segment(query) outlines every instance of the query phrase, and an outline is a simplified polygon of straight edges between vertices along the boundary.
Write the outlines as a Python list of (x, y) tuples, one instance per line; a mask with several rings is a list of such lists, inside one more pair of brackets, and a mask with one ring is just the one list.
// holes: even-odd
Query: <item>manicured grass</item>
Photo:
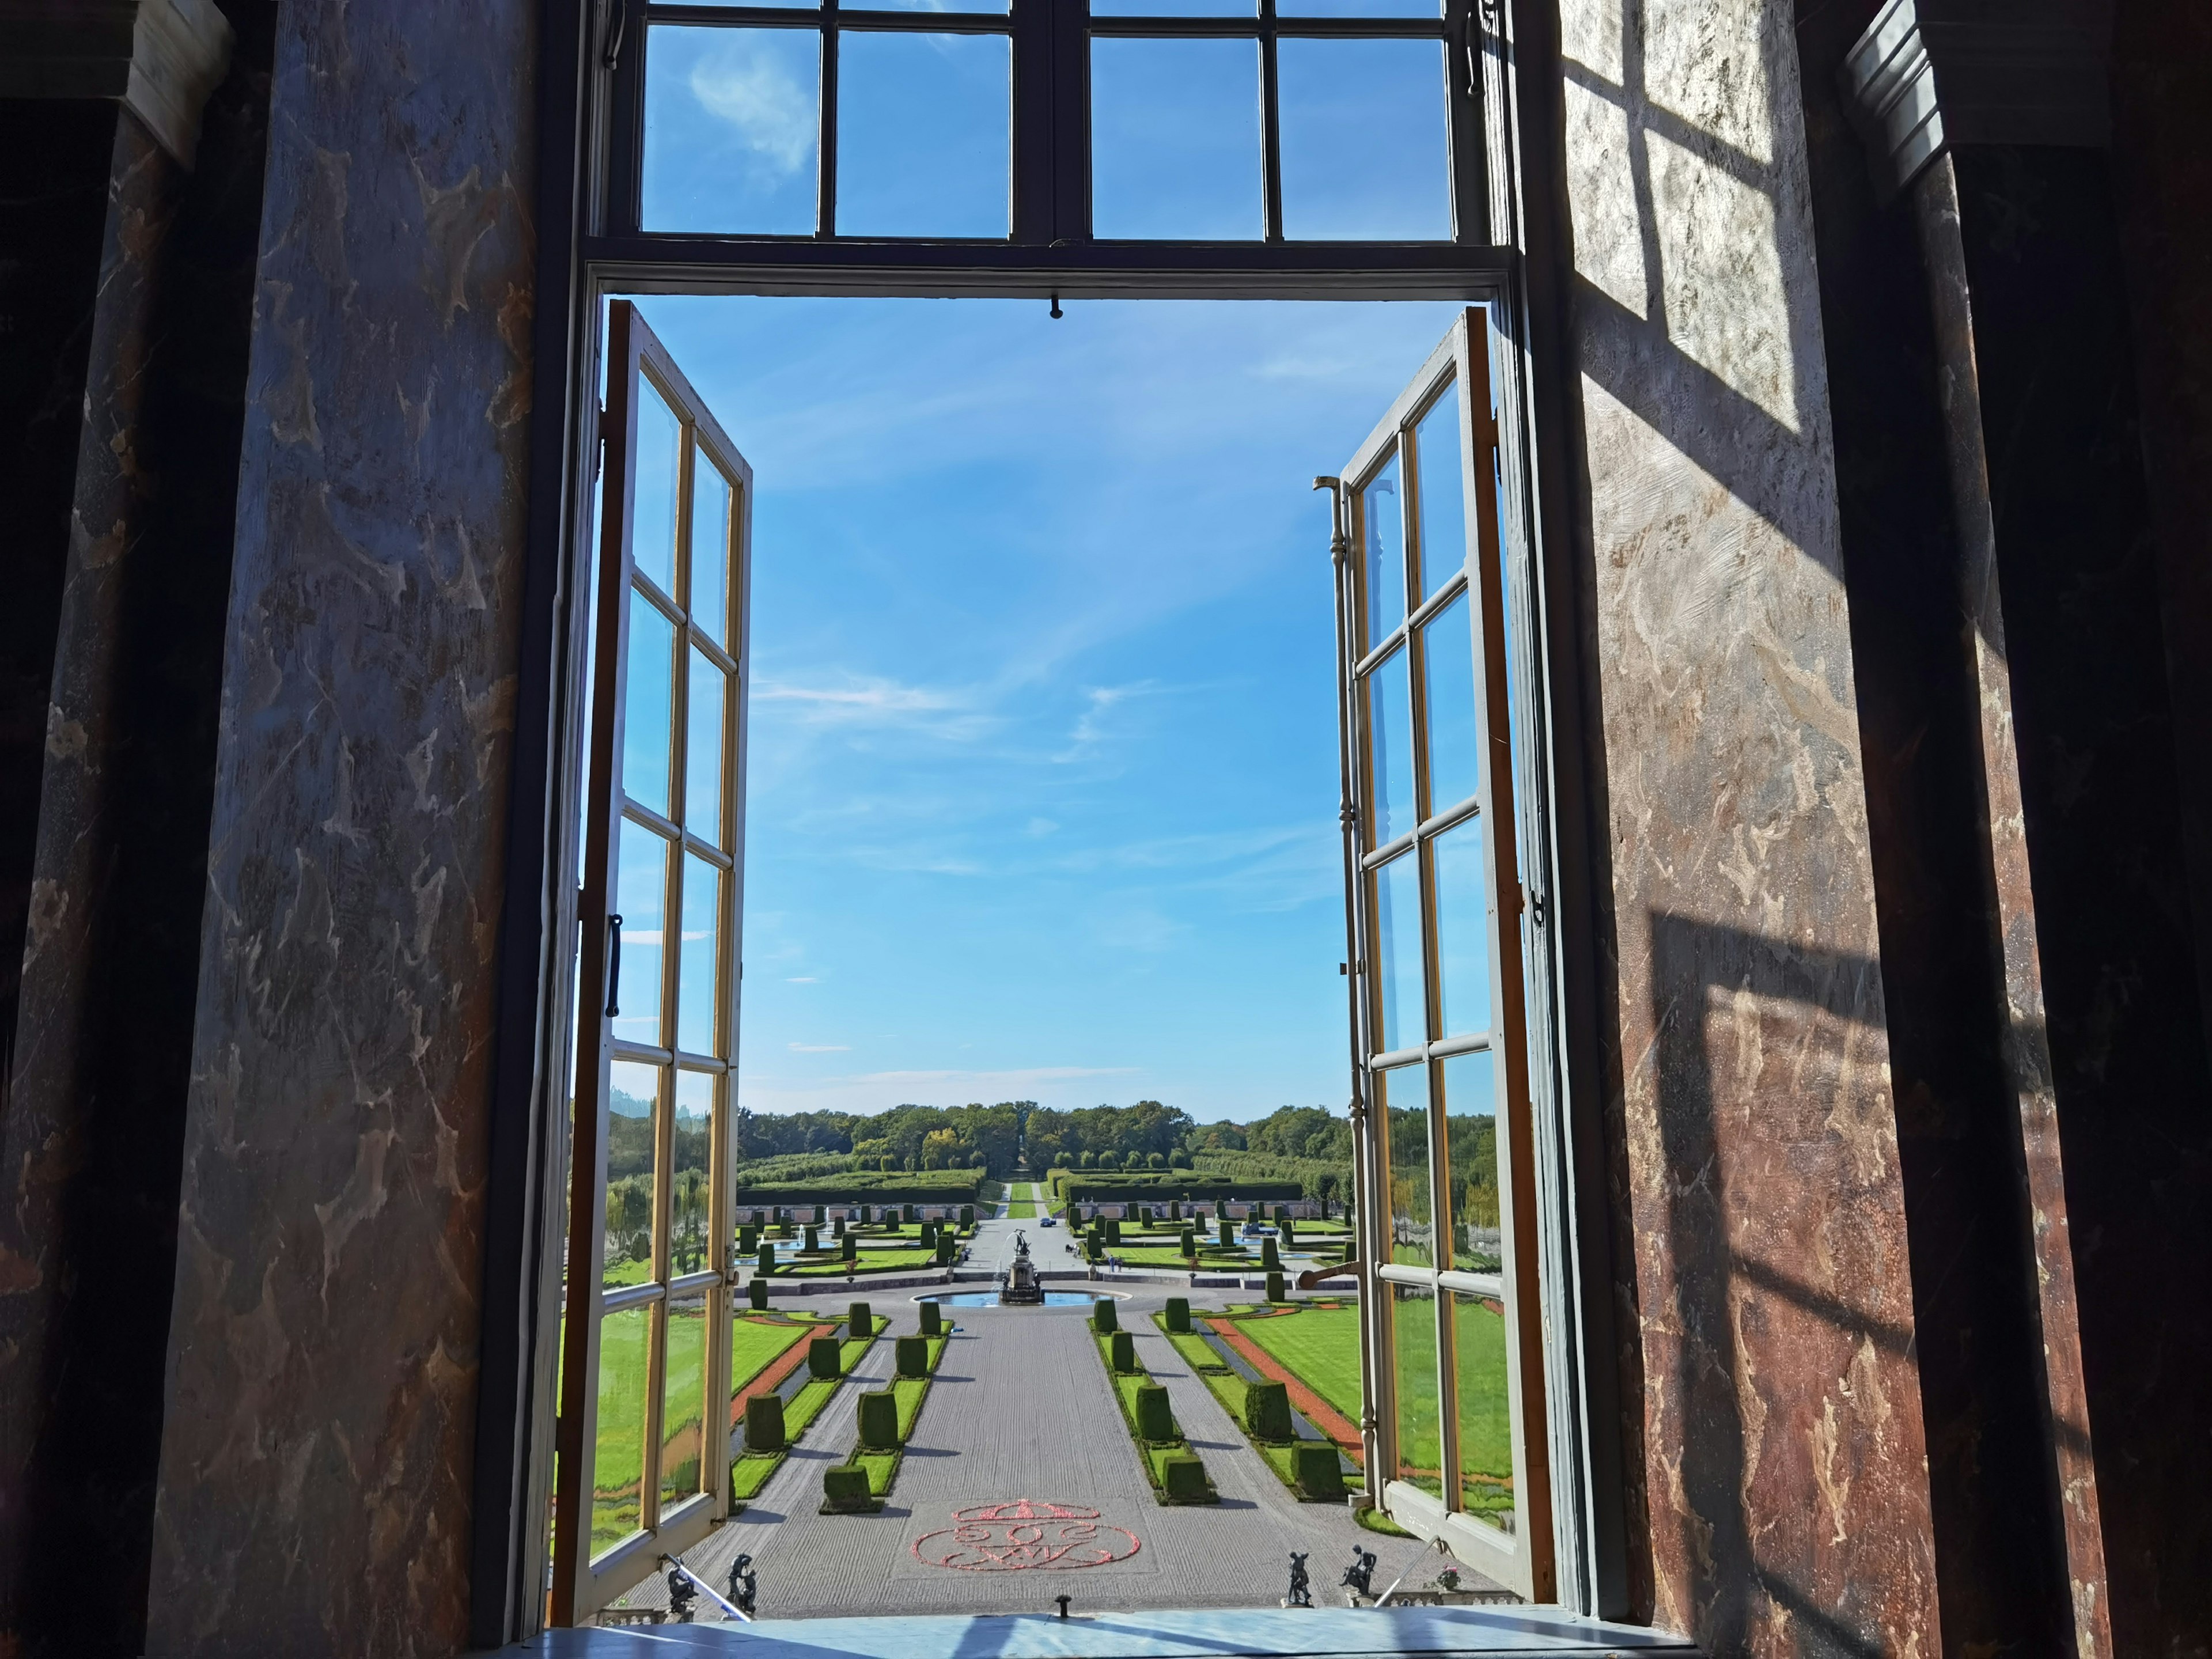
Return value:
[(1354, 1511), (1356, 1522), (1363, 1528), (1382, 1535), (1401, 1538), (1415, 1536), (1378, 1509), (1361, 1508)]
[(879, 1499), (888, 1495), (901, 1455), (897, 1451), (857, 1453), (852, 1461), (868, 1473), (871, 1496)]
[(1014, 1194), (1009, 1203), (1008, 1219), (1034, 1219), (1037, 1214), (1041, 1195), (1035, 1183), (1018, 1183), (1009, 1189)]
[(1116, 1398), (1116, 1401), (1157, 1498), (1164, 1504), (1174, 1502), (1214, 1504), (1219, 1499), (1210, 1477), (1206, 1477), (1205, 1497), (1172, 1499), (1166, 1496), (1165, 1462), (1170, 1457), (1188, 1453), (1194, 1456), (1179, 1423), (1170, 1419), (1176, 1438), (1168, 1443), (1149, 1443), (1138, 1438), (1136, 1412), (1138, 1389), (1153, 1380), (1142, 1368), (1126, 1373), (1115, 1370), (1111, 1363), (1111, 1341), (1109, 1336), (1093, 1332), (1093, 1341)]
[[(1363, 1401), (1360, 1365), (1359, 1316), (1356, 1307), (1305, 1308), (1289, 1315), (1241, 1321), (1236, 1328), (1275, 1358), (1354, 1424), (1360, 1419)], [(1435, 1387), (1432, 1375), (1428, 1388), (1431, 1416), (1434, 1413)]]
[(742, 1501), (754, 1497), (784, 1460), (784, 1453), (769, 1455), (744, 1455), (733, 1461), (732, 1470), (732, 1495), (733, 1499)]
[(775, 1319), (751, 1313), (740, 1313), (732, 1320), (731, 1370), (733, 1398), (795, 1343), (820, 1333), (820, 1322), (802, 1316), (799, 1320)]
[[(856, 1262), (851, 1264), (858, 1278), (875, 1273), (926, 1267), (935, 1264), (935, 1252), (914, 1249), (893, 1249), (871, 1248), (863, 1245)], [(811, 1277), (843, 1278), (848, 1267), (842, 1256), (803, 1258), (797, 1265), (790, 1266), (779, 1260), (775, 1277)]]
[(1203, 1337), (1194, 1332), (1163, 1332), (1179, 1354), (1195, 1371), (1201, 1373), (1227, 1369), (1219, 1354), (1206, 1343)]

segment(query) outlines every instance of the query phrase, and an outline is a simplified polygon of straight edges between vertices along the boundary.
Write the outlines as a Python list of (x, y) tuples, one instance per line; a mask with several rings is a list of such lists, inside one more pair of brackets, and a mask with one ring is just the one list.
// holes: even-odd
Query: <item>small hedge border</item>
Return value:
[[(1137, 1389), (1153, 1380), (1139, 1363), (1130, 1371), (1116, 1371), (1112, 1362), (1111, 1345), (1116, 1332), (1100, 1331), (1093, 1325), (1093, 1340), (1117, 1404), (1157, 1502), (1164, 1505), (1197, 1505), (1218, 1504), (1218, 1491), (1176, 1421), (1169, 1418), (1175, 1437), (1166, 1441), (1146, 1439), (1139, 1432), (1136, 1407)], [(1165, 1466), (1170, 1459), (1186, 1459), (1197, 1465), (1202, 1492), (1171, 1495)]]
[[(902, 1463), (904, 1447), (910, 1439), (949, 1340), (948, 1335), (900, 1337), (898, 1342), (917, 1341), (924, 1344), (924, 1372), (921, 1376), (895, 1376), (890, 1390), (896, 1403), (896, 1448), (868, 1448), (857, 1437), (845, 1463), (824, 1470), (824, 1490), (819, 1514), (880, 1514)], [(857, 1485), (852, 1479), (854, 1470), (865, 1476), (865, 1486)]]
[(729, 1474), (732, 1516), (741, 1511), (744, 1503), (756, 1496), (784, 1461), (861, 1358), (890, 1324), (889, 1316), (872, 1315), (872, 1328), (868, 1338), (845, 1340), (839, 1346), (840, 1374), (836, 1379), (811, 1377), (796, 1392), (784, 1412), (784, 1444), (775, 1451), (757, 1453), (748, 1449), (730, 1460)]

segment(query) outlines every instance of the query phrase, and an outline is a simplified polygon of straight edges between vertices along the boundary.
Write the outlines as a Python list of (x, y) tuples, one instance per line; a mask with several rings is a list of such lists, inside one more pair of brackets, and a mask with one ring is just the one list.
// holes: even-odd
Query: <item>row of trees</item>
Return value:
[[(995, 1179), (1007, 1179), (1019, 1160), (1024, 1118), (1035, 1109), (1032, 1102), (1009, 1102), (944, 1108), (906, 1103), (874, 1116), (830, 1111), (761, 1115), (741, 1106), (734, 1115), (732, 1150), (741, 1164), (769, 1159), (797, 1159), (802, 1155), (841, 1155), (850, 1160), (845, 1167), (880, 1170), (979, 1169)], [(793, 1174), (824, 1171), (793, 1169)]]

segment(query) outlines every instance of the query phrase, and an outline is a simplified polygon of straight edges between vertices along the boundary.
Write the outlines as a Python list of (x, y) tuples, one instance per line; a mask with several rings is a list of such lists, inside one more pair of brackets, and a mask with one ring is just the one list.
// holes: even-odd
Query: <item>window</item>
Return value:
[(1352, 814), (1353, 1044), (1361, 1057), (1369, 1151), (1364, 1200), (1378, 1291), (1364, 1310), (1376, 1389), (1376, 1451), (1390, 1510), (1532, 1600), (1551, 1599), (1553, 1572), (1528, 1087), (1501, 519), (1487, 314), (1470, 309), (1363, 447), (1340, 481), (1340, 688)]

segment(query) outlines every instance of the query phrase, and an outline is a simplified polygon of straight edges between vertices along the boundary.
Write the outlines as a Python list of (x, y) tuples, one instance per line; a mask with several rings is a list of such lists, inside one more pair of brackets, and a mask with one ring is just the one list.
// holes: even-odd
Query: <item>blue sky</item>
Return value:
[[(1158, 1097), (1206, 1118), (1342, 1101), (1346, 1090), (1332, 617), (1326, 512), (1310, 480), (1341, 465), (1451, 322), (1451, 306), (1071, 302), (1059, 322), (1038, 302), (649, 298), (643, 309), (754, 467), (757, 480), (741, 1100), (760, 1111), (1030, 1097), (1058, 1107)], [(817, 36), (807, 31), (655, 27), (647, 48), (647, 228), (805, 233), (815, 223)], [(839, 132), (840, 229), (866, 234), (1004, 235), (1008, 60), (1002, 39), (878, 36), (846, 39)], [(1101, 234), (1258, 234), (1257, 49), (1248, 42), (1110, 41), (1093, 75)], [(1285, 221), (1291, 235), (1448, 235), (1439, 48), (1393, 41), (1286, 44), (1283, 80)], [(1312, 0), (1320, 10), (1404, 11), (1407, 0)]]

